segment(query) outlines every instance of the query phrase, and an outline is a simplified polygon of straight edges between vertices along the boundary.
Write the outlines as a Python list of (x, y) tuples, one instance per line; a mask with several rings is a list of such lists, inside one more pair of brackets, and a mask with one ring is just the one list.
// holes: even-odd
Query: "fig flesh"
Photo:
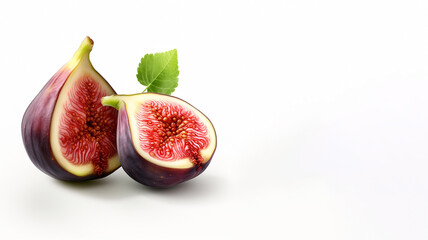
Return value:
[(128, 175), (138, 182), (147, 186), (164, 188), (170, 187), (198, 176), (207, 168), (216, 149), (216, 135), (213, 125), (207, 117), (191, 105), (181, 99), (167, 95), (152, 93), (143, 93), (132, 95), (115, 95), (101, 98), (103, 105), (112, 106), (119, 110), (117, 128), (117, 146), (119, 158), (123, 168)]
[(24, 114), (21, 128), (24, 145), (31, 160), (38, 168), (50, 176), (60, 180), (73, 181), (80, 181), (98, 178), (106, 176), (120, 167), (116, 146), (117, 110), (102, 106), (100, 100), (104, 96), (116, 93), (107, 82), (93, 67), (89, 59), (89, 55), (93, 46), (92, 38), (86, 37), (72, 59), (61, 68), (47, 83), (31, 103)]

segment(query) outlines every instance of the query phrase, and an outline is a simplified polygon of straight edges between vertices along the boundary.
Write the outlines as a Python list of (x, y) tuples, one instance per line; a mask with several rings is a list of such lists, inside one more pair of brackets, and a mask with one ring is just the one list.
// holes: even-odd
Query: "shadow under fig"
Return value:
[(134, 196), (138, 195), (139, 193), (133, 189), (125, 186), (130, 184), (128, 178), (121, 168), (116, 171), (107, 177), (99, 179), (80, 182), (71, 182), (56, 180), (54, 180), (56, 184), (80, 194), (91, 197), (103, 199), (107, 200), (128, 198)]
[(162, 197), (186, 200), (194, 199), (209, 198), (216, 196), (218, 196), (224, 187), (223, 181), (217, 177), (210, 175), (201, 175), (196, 178), (169, 188), (153, 188), (141, 185), (140, 188), (147, 194), (154, 195), (157, 197), (164, 198)]
[(169, 188), (154, 188), (145, 186), (135, 181), (126, 174), (122, 169), (118, 169), (117, 171), (106, 177), (99, 179), (82, 182), (68, 182), (57, 180), (53, 180), (56, 184), (82, 195), (106, 200), (123, 199), (143, 195), (153, 197), (166, 198), (182, 199), (184, 200), (206, 198), (217, 194), (224, 186), (221, 180), (211, 175), (203, 175), (188, 181)]

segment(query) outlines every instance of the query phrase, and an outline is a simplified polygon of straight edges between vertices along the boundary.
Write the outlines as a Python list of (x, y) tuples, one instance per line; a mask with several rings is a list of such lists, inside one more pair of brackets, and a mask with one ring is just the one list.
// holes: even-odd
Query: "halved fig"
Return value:
[(89, 56), (93, 46), (93, 42), (90, 38), (86, 37), (72, 59), (57, 72), (42, 89), (28, 107), (23, 117), (22, 124), (22, 136), (27, 153), (34, 164), (45, 173), (57, 179), (72, 181), (79, 181), (103, 177), (120, 167), (116, 145), (117, 110), (102, 106), (100, 99), (104, 96), (116, 93), (107, 82), (93, 67), (90, 61)]
[(128, 175), (138, 182), (148, 186), (157, 187), (169, 187), (193, 178), (202, 173), (208, 166), (216, 148), (216, 135), (213, 125), (207, 117), (191, 105), (181, 99), (171, 96), (153, 93), (145, 93), (132, 95), (116, 95), (101, 98), (103, 105), (112, 106), (119, 110), (117, 133), (117, 145), (119, 158), (123, 168)]

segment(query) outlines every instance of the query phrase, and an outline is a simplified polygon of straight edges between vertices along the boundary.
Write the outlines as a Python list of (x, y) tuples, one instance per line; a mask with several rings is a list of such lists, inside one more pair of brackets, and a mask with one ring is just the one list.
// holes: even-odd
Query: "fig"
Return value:
[(48, 175), (59, 180), (72, 181), (80, 181), (104, 177), (111, 173), (120, 167), (116, 145), (117, 111), (108, 107), (102, 106), (100, 99), (104, 96), (115, 94), (114, 90), (107, 82), (93, 67), (89, 58), (93, 45), (92, 39), (86, 37), (70, 61), (63, 66), (46, 84), (30, 104), (24, 114), (21, 127), (24, 145), (29, 157), (36, 167)]
[(216, 132), (211, 122), (204, 114), (188, 103), (178, 98), (167, 95), (152, 93), (143, 93), (132, 95), (118, 95), (108, 96), (101, 99), (103, 105), (115, 107), (118, 111), (117, 136), (117, 146), (119, 158), (123, 169), (131, 178), (144, 185), (161, 188), (170, 187), (198, 176), (207, 168), (216, 149)]

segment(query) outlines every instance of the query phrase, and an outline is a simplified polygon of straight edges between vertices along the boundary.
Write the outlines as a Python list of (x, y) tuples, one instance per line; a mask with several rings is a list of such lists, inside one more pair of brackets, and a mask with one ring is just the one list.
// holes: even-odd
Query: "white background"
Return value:
[[(356, 239), (428, 239), (428, 2), (403, 0), (319, 1), (154, 1), (150, 3), (142, 1), (40, 1), (13, 1), (0, 3), (0, 76), (2, 95), (1, 132), (0, 217), (0, 239)], [(32, 164), (23, 147), (20, 130), (21, 118), (27, 106), (52, 75), (69, 60), (87, 34), (96, 42), (90, 57), (94, 66), (120, 94), (138, 93), (144, 89), (137, 81), (135, 75), (140, 58), (145, 54), (177, 48), (180, 68), (179, 85), (173, 95), (185, 99), (206, 114), (213, 122), (218, 134), (218, 147), (210, 166), (200, 177), (171, 189), (155, 190), (136, 183), (120, 169), (105, 179), (78, 184), (62, 183), (44, 174)]]

